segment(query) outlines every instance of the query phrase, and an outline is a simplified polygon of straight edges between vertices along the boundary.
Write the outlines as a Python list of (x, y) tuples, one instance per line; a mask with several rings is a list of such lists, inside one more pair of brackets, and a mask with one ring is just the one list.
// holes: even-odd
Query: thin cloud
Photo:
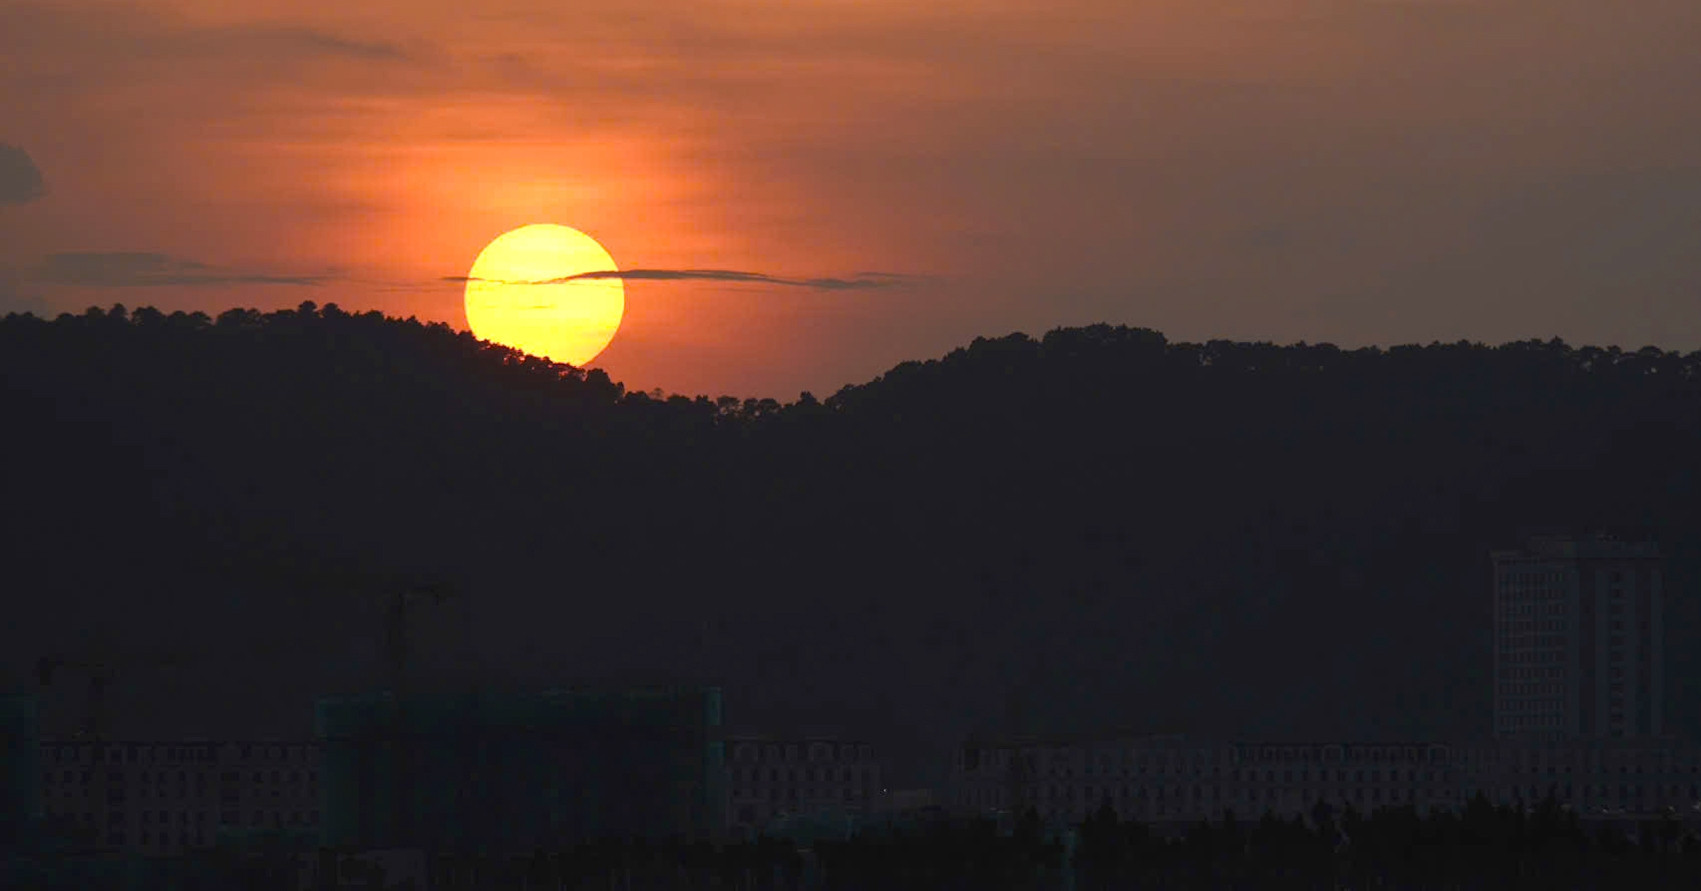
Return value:
[(563, 284), (577, 281), (615, 279), (625, 280), (668, 281), (699, 280), (761, 284), (834, 291), (874, 289), (892, 287), (916, 281), (916, 277), (893, 273), (861, 273), (849, 278), (832, 277), (788, 278), (761, 273), (732, 270), (698, 269), (630, 269), (594, 271), (545, 280), (512, 280), (454, 276), (443, 278), (448, 282), (464, 282), (479, 281), (506, 284)]
[(140, 5), (85, 2), (15, 3), (0, 0), (0, 56), (8, 59), (7, 83), (41, 96), (76, 97), (144, 85), (171, 93), (192, 82), (200, 103), (214, 97), (254, 102), (259, 88), (285, 84), (302, 85), (307, 78), (330, 78), (333, 83), (349, 83), (348, 64), (369, 68), (355, 76), (363, 84), (395, 85), (401, 76), (439, 68), (446, 51), (427, 40), (396, 40), (393, 35), (330, 30), (304, 22), (252, 22), (200, 27), (166, 10), (143, 10)]
[(282, 55), (337, 57), (369, 61), (413, 61), (413, 55), (399, 45), (390, 42), (361, 40), (307, 27), (257, 27), (200, 32), (198, 36), (206, 41), (246, 47), (271, 49)]
[(48, 255), (31, 271), (30, 278), (42, 284), (102, 288), (178, 286), (221, 286), (245, 284), (313, 287), (324, 283), (326, 276), (285, 275), (266, 272), (224, 269), (159, 253), (141, 252), (65, 252)]
[(24, 204), (39, 199), (46, 194), (45, 181), (33, 160), (22, 148), (0, 142), (0, 205)]

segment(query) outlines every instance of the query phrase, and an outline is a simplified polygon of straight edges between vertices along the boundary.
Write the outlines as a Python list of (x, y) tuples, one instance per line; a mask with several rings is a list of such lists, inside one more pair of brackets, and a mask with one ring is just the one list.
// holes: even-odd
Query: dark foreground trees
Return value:
[(1105, 809), (1075, 828), (1074, 844), (1032, 833), (997, 834), (990, 822), (973, 822), (865, 835), (836, 845), (818, 845), (825, 887), (853, 891), (882, 888), (936, 888), (1219, 889), (1539, 889), (1690, 888), (1701, 879), (1701, 836), (1673, 818), (1639, 823), (1592, 825), (1550, 801), (1530, 810), (1491, 806), (1479, 799), (1461, 813), (1418, 814), (1410, 808), (1388, 808), (1369, 815), (1318, 810), (1310, 818), (1238, 820), (1232, 815), (1185, 827), (1155, 827), (1118, 819)]
[(1587, 822), (1550, 800), (1534, 808), (1495, 807), (1478, 798), (1461, 813), (1441, 812), (1422, 816), (1410, 807), (1387, 808), (1366, 816), (1350, 810), (1337, 815), (1321, 804), (1309, 820), (1266, 817), (1252, 822), (1237, 822), (1231, 813), (1217, 821), (1188, 827), (1161, 839), (1139, 823), (1117, 822), (1113, 814), (1098, 814), (1080, 827), (1081, 845), (1075, 863), (1079, 888), (1207, 887), (1212, 888), (1399, 888), (1403, 889), (1691, 887), (1701, 879), (1701, 836), (1672, 816), (1663, 820), (1623, 823)]
[[(1310, 819), (1236, 820), (1233, 815), (1185, 827), (1158, 827), (1120, 820), (1106, 810), (1068, 831), (1044, 831), (1032, 815), (1002, 833), (992, 821), (961, 820), (872, 828), (841, 841), (817, 841), (807, 850), (775, 837), (728, 843), (648, 841), (571, 844), (526, 853), (432, 852), (426, 872), (432, 888), (442, 891), (684, 891), (689, 888), (734, 891), (1033, 891), (1151, 889), (1258, 889), (1397, 889), (1419, 891), (1470, 889), (1613, 889), (1694, 888), (1701, 879), (1701, 837), (1674, 818), (1636, 823), (1591, 825), (1550, 802), (1526, 811), (1476, 801), (1459, 814), (1420, 815), (1408, 808), (1390, 808), (1370, 814), (1315, 812)], [(46, 854), (8, 863), (4, 876), (30, 888), (229, 891), (295, 891), (303, 874), (297, 854), (220, 850), (167, 859), (92, 857), (82, 853)], [(319, 860), (318, 876), (340, 876), (340, 888), (407, 889), (403, 880), (339, 851), (300, 852), (299, 857)]]

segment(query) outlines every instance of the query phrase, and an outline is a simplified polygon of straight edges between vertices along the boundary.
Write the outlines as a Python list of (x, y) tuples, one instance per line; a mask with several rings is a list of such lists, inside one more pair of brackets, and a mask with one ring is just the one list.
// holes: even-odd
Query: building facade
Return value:
[(724, 812), (724, 759), (718, 689), (670, 688), (608, 692), (558, 691), (524, 694), (395, 698), (389, 694), (322, 700), (318, 707), (318, 735), (324, 749), (325, 844), (348, 849), (421, 848), (432, 850), (526, 850), (600, 838), (670, 837), (705, 838), (720, 834)]
[(1663, 573), (1657, 545), (1596, 538), (1542, 537), (1531, 539), (1523, 550), (1493, 552), (1494, 620), (1494, 734), (1500, 739), (1658, 739), (1664, 732)]
[(0, 697), (0, 850), (21, 844), (28, 830), (41, 814), (39, 755), (39, 708), (37, 699), (31, 695)]
[(727, 738), (727, 825), (736, 835), (756, 834), (787, 818), (839, 815), (856, 820), (873, 812), (882, 790), (881, 768), (869, 744), (830, 738), (781, 738), (758, 736), (743, 736)]
[(302, 741), (205, 742), (95, 742), (79, 740), (42, 742), (38, 759), (42, 809), (51, 829), (87, 848), (166, 857), (212, 846), (232, 837), (264, 833), (286, 836), (305, 846), (316, 842), (320, 818), (318, 750), (314, 744)]
[(1175, 736), (1125, 740), (1024, 740), (968, 743), (959, 751), (953, 768), (952, 803), (960, 814), (996, 815), (1035, 809), (1047, 822), (1076, 824), (1108, 802), (1121, 818), (1151, 823), (1182, 823), (1221, 818), (1226, 811), (1248, 820), (1270, 813), (1283, 817), (1307, 816), (1320, 801), (1339, 813), (1349, 807), (1361, 813), (1408, 805), (1420, 813), (1461, 808), (1479, 793), (1495, 804), (1532, 805), (1550, 797), (1582, 814), (1658, 814), (1668, 808), (1687, 815), (1701, 807), (1701, 750), (1659, 742), (1485, 743), (1476, 746), (1431, 743), (1377, 744), (1206, 743)]

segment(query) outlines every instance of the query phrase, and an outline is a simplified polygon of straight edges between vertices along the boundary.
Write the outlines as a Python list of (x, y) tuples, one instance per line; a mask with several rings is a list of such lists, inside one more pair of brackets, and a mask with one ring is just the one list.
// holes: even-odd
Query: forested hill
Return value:
[[(1701, 666), (1680, 643), (1701, 630), (1701, 354), (1570, 347), (1558, 342), (1364, 349), (1236, 343), (1177, 344), (1150, 330), (1098, 326), (978, 341), (939, 360), (908, 364), (820, 401), (652, 397), (589, 373), (532, 360), (448, 328), (306, 305), (293, 312), (168, 316), (144, 310), (0, 321), (8, 517), (5, 650), (16, 673), (43, 651), (102, 654), (126, 665), (114, 705), (135, 732), (307, 732), (310, 694), (371, 684), (383, 612), (354, 579), (385, 574), (451, 579), (467, 591), (468, 612), (419, 622), (420, 674), (435, 683), (709, 679), (725, 685), (734, 723), (779, 728), (836, 725), (915, 756), (969, 731), (1118, 729), (1290, 737), (1456, 736), (1486, 731), (1489, 700), (1487, 551), (1537, 529), (1657, 534), (1670, 555), (1671, 717), (1688, 731), (1701, 709)], [(467, 615), (475, 658), (455, 642)]]

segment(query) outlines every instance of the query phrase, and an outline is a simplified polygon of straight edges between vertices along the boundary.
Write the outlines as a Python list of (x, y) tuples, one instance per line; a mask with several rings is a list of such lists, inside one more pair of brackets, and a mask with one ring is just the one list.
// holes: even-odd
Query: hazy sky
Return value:
[(904, 359), (935, 356), (974, 337), (1100, 321), (1157, 327), (1176, 339), (1238, 338), (1359, 344), (1562, 337), (1572, 341), (1701, 349), (1701, 2), (1682, 0), (682, 0), (158, 0), (136, 3), (0, 0), (0, 308), (52, 313), (114, 303), (206, 310), (332, 302), (465, 326), (457, 277), (494, 235), (525, 222), (565, 222), (599, 238), (623, 267), (736, 269), (797, 281), (887, 272), (922, 277), (890, 288), (844, 290), (694, 279), (630, 281), (623, 330), (597, 363), (634, 387), (789, 398), (865, 379)]

